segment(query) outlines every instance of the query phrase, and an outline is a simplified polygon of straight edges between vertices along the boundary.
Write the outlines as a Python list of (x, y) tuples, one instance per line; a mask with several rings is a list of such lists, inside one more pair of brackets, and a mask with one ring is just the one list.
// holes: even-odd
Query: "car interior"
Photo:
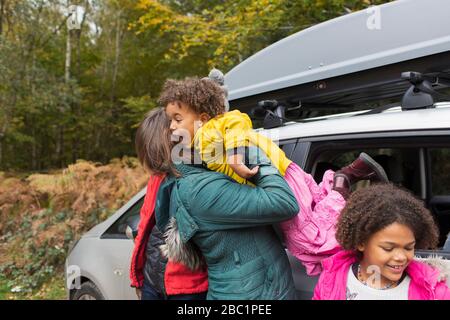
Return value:
[[(366, 152), (383, 167), (390, 181), (396, 185), (407, 189), (413, 192), (418, 198), (422, 199), (433, 214), (440, 230), (440, 237), (439, 248), (450, 252), (450, 248), (447, 247), (450, 243), (449, 241), (444, 248), (450, 229), (450, 179), (449, 174), (450, 152), (450, 148), (435, 148), (429, 149), (418, 147), (396, 147), (392, 148), (383, 148), (332, 150), (323, 151), (314, 161), (310, 170), (316, 182), (320, 182), (326, 170), (330, 169), (334, 171), (349, 164), (358, 157), (360, 152)], [(354, 186), (355, 190), (366, 186), (371, 183), (368, 181), (360, 181)], [(421, 158), (423, 154), (427, 155), (423, 161)]]

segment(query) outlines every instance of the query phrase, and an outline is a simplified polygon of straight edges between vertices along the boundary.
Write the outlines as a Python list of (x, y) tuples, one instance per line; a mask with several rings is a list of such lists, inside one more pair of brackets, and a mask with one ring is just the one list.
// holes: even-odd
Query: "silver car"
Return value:
[(143, 189), (107, 220), (94, 227), (77, 241), (69, 251), (65, 266), (68, 298), (77, 300), (118, 299), (136, 299), (135, 289), (130, 288), (129, 269), (132, 251), (134, 246), (133, 241), (127, 238), (126, 231), (128, 225), (136, 231), (139, 220), (139, 212), (147, 189)]
[[(450, 241), (445, 244), (446, 236), (450, 230), (450, 185), (449, 172), (441, 172), (450, 161), (450, 103), (441, 104), (434, 109), (403, 111), (396, 109), (385, 111), (378, 114), (355, 116), (343, 115), (339, 118), (330, 118), (298, 124), (289, 124), (278, 130), (280, 145), (290, 159), (294, 161), (319, 180), (325, 169), (340, 167), (348, 158), (353, 158), (363, 149), (383, 165), (392, 181), (409, 189), (424, 200), (435, 216), (441, 230), (441, 256), (450, 258)], [(129, 268), (133, 244), (127, 229), (136, 230), (139, 220), (139, 213), (146, 189), (136, 195), (111, 217), (88, 232), (78, 241), (69, 253), (66, 263), (66, 277), (72, 288), (67, 290), (69, 299), (136, 299), (135, 290), (130, 287)], [(305, 270), (298, 260), (288, 254), (299, 299), (310, 299), (317, 278), (307, 276)], [(419, 255), (428, 255), (428, 252), (418, 252)]]

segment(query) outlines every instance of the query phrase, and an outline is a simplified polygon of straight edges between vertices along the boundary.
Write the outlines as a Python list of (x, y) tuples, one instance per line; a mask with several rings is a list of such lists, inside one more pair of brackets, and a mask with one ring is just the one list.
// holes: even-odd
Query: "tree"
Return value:
[(161, 37), (165, 36), (172, 40), (172, 45), (166, 54), (165, 58), (174, 62), (180, 60), (186, 62), (195, 59), (206, 62), (208, 68), (215, 66), (227, 71), (241, 61), (251, 55), (274, 42), (312, 25), (353, 11), (360, 10), (374, 4), (379, 4), (390, 1), (346, 0), (335, 0), (331, 1), (317, 0), (290, 1), (286, 0), (255, 0), (191, 1), (181, 2), (177, 1), (139, 0), (137, 7), (144, 12), (139, 19), (131, 24), (138, 34), (148, 31), (157, 31)]
[[(328, 19), (386, 1), (348, 0), (306, 0), (298, 1), (274, 0), (69, 0), (0, 0), (0, 170), (45, 170), (62, 167), (79, 159), (108, 162), (111, 158), (134, 154), (134, 137), (136, 126), (148, 110), (154, 107), (162, 85), (167, 78), (182, 78), (188, 76), (204, 76), (214, 66), (226, 71), (261, 49), (295, 32)], [(66, 25), (68, 4), (84, 6), (85, 10), (79, 30), (68, 31)]]

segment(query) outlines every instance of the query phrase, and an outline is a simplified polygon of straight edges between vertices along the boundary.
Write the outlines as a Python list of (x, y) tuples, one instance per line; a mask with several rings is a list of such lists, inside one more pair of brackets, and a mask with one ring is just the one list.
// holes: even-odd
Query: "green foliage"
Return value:
[[(186, 76), (205, 76), (213, 65), (226, 71), (259, 50), (293, 33), (323, 21), (389, 0), (303, 0), (299, 1), (277, 0), (193, 0), (186, 1), (170, 0), (71, 0), (70, 3), (85, 6), (86, 13), (80, 30), (67, 31), (65, 14), (61, 9), (59, 0), (35, 1), (8, 0), (2, 14), (0, 40), (0, 170), (23, 170), (42, 171), (62, 167), (79, 159), (84, 159), (107, 163), (111, 158), (134, 155), (134, 138), (136, 127), (146, 112), (155, 107), (161, 86), (167, 78), (182, 78)], [(69, 73), (65, 69), (67, 40), (71, 43)]]
[(10, 290), (6, 283), (6, 282), (3, 277), (3, 276), (0, 275), (0, 300), (4, 300), (6, 299), (8, 294)]
[(227, 71), (244, 59), (272, 43), (300, 30), (347, 13), (363, 9), (371, 5), (390, 1), (346, 0), (304, 0), (300, 1), (278, 0), (260, 0), (186, 1), (182, 2), (167, 0), (139, 0), (137, 7), (145, 12), (136, 21), (131, 23), (130, 27), (139, 35), (147, 32), (156, 33), (167, 41), (171, 41), (171, 46), (164, 56), (164, 60), (194, 66), (193, 61), (203, 61), (203, 68), (199, 67), (199, 71), (203, 71), (206, 64), (210, 68), (214, 66)]
[(63, 247), (51, 244), (51, 238), (41, 242), (37, 241), (36, 235), (44, 232), (49, 226), (54, 225), (50, 220), (40, 223), (35, 231), (32, 230), (32, 225), (34, 221), (41, 221), (47, 217), (54, 217), (53, 221), (57, 223), (60, 217), (58, 214), (54, 214), (50, 208), (42, 211), (41, 215), (36, 215), (32, 217), (28, 215), (24, 216), (15, 233), (9, 232), (4, 235), (2, 240), (6, 243), (17, 243), (17, 249), (20, 248), (20, 252), (16, 251), (16, 246), (12, 246), (10, 256), (13, 260), (0, 265), (0, 273), (2, 276), (0, 282), (10, 290), (16, 288), (18, 293), (23, 294), (28, 294), (39, 288), (50, 279), (55, 276), (56, 271), (61, 273), (68, 247), (73, 240), (73, 235), (64, 238)]

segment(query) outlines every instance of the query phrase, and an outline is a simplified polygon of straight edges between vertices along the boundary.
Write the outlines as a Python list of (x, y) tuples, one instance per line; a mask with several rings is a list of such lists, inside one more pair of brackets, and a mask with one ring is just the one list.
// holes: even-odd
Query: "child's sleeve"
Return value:
[(225, 117), (224, 131), (223, 141), (225, 150), (227, 154), (233, 153), (237, 149), (241, 148), (248, 147), (250, 142), (250, 135), (252, 132), (252, 123), (248, 115), (244, 113), (237, 113), (229, 112)]
[(257, 187), (236, 183), (224, 175), (205, 176), (201, 179), (185, 180), (184, 192), (180, 192), (181, 200), (198, 221), (207, 224), (209, 231), (252, 227), (277, 223), (294, 217), (299, 211), (298, 203), (288, 184), (278, 171), (263, 154), (255, 154), (251, 152), (252, 161), (259, 165), (260, 169), (256, 175), (250, 179)]
[(436, 296), (436, 300), (450, 300), (450, 290), (445, 281), (442, 281), (437, 284), (435, 291), (436, 291), (435, 296)]

